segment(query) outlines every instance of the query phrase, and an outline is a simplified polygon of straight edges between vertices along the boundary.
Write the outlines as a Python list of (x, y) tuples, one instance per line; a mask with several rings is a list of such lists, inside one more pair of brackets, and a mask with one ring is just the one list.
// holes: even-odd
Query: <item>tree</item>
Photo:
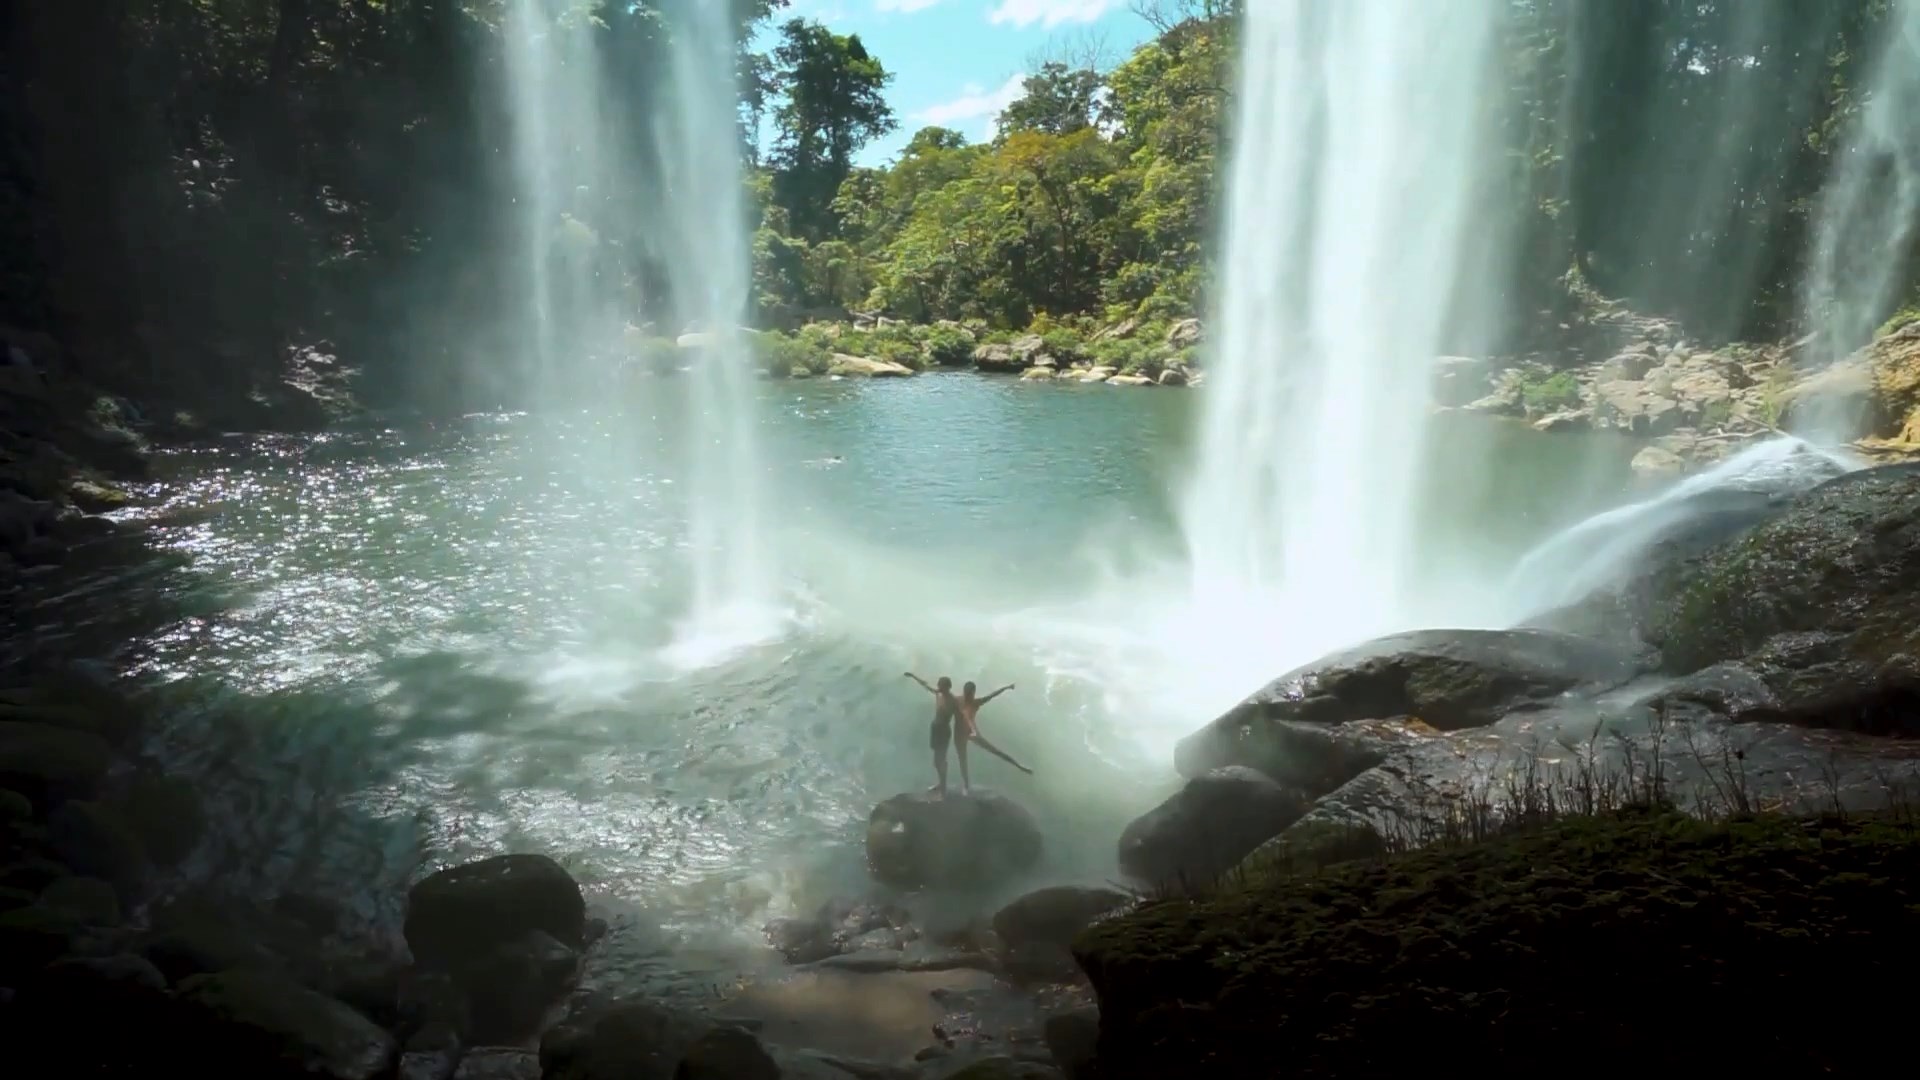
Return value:
[(1073, 69), (1061, 62), (1047, 62), (1024, 80), (1024, 94), (1006, 107), (998, 118), (1002, 134), (1025, 131), (1056, 135), (1065, 135), (1093, 126), (1099, 107), (1105, 79), (1092, 68)]
[(854, 155), (869, 142), (896, 129), (897, 121), (881, 93), (891, 78), (878, 59), (869, 54), (857, 35), (836, 35), (817, 21), (795, 18), (786, 23), (774, 55), (778, 83), (787, 99), (776, 112), (777, 138), (771, 159), (774, 170), (776, 199), (787, 209), (798, 234), (812, 241), (826, 236), (835, 225), (830, 203), (850, 172)]

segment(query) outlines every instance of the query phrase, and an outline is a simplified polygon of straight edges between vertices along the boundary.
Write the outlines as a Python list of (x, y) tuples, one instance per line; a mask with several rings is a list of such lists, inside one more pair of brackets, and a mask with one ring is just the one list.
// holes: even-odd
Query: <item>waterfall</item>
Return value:
[(1440, 352), (1455, 276), (1475, 235), (1470, 206), (1494, 154), (1485, 131), (1487, 75), (1502, 5), (1275, 0), (1247, 6), (1234, 155), (1223, 235), (1227, 244), (1198, 462), (1181, 507), (1196, 614), (1249, 645), (1249, 669), (1266, 672), (1372, 634), (1404, 627), (1414, 600), (1409, 564), (1420, 540), (1417, 515), (1433, 362)]
[[(659, 295), (648, 297), (667, 337), (692, 331), (685, 380), (669, 375), (628, 388), (653, 399), (630, 421), (685, 433), (684, 490), (688, 523), (687, 609), (671, 651), (677, 661), (698, 665), (779, 632), (784, 621), (773, 606), (776, 582), (763, 520), (756, 433), (758, 400), (749, 318), (751, 271), (738, 107), (736, 19), (731, 5), (685, 0), (661, 4), (664, 58), (640, 104), (600, 52), (610, 35), (580, 0), (512, 0), (507, 12), (507, 64), (520, 256), (525, 269), (522, 356), (529, 396), (537, 406), (572, 408), (604, 401), (627, 322), (636, 317), (621, 261), (607, 251), (629, 247), (655, 257), (666, 277)], [(632, 449), (614, 440), (591, 461), (570, 460), (569, 470), (600, 469), (598, 480), (617, 485), (633, 472)]]

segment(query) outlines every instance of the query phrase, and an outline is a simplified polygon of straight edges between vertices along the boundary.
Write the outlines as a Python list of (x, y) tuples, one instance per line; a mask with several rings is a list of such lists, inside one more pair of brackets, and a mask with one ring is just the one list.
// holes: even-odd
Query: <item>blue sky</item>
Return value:
[(793, 0), (787, 10), (776, 14), (776, 24), (795, 15), (816, 19), (840, 33), (856, 33), (894, 76), (887, 93), (901, 126), (894, 134), (868, 147), (860, 156), (860, 165), (879, 165), (892, 157), (919, 128), (932, 124), (955, 128), (975, 141), (991, 137), (993, 117), (1016, 95), (1030, 61), (1064, 51), (1078, 55), (1095, 46), (1111, 66), (1152, 35), (1151, 26), (1128, 10), (1127, 0)]

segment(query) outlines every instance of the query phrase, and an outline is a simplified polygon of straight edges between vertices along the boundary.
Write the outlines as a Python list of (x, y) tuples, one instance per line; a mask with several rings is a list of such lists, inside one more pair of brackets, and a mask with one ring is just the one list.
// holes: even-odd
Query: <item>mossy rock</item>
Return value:
[(1256, 849), (1242, 860), (1230, 882), (1233, 887), (1258, 887), (1275, 879), (1314, 873), (1340, 864), (1382, 857), (1388, 850), (1387, 842), (1378, 830), (1364, 824), (1340, 821), (1318, 821), (1309, 819), (1298, 822)]
[(1098, 1059), (1102, 1080), (1173, 1076), (1234, 1077), (1285, 1074), (1303, 1077), (1421, 1075), (1432, 1070), (1436, 1048), (1488, 1075), (1533, 1075), (1564, 1067), (1570, 1045), (1590, 1073), (1869, 1075), (1903, 1048), (1905, 1001), (1897, 995), (1834, 993), (1833, 987), (1896, 985), (1920, 960), (1920, 828), (1912, 820), (1751, 818), (1716, 825), (1662, 812), (1566, 820), (1463, 848), (1431, 849), (1195, 900), (1161, 901), (1087, 931), (1074, 948), (1099, 997), (1102, 1020)]
[(366, 1080), (387, 1074), (396, 1056), (396, 1044), (388, 1033), (345, 1004), (270, 972), (238, 970), (191, 977), (180, 984), (176, 996), (184, 1007), (183, 1019), (207, 1044), (220, 1047), (223, 1065), (237, 1075), (326, 1077), (332, 1080)]
[(42, 811), (65, 799), (83, 797), (94, 792), (112, 764), (112, 749), (98, 735), (35, 723), (0, 720), (0, 785), (26, 796)]
[(1851, 474), (1818, 486), (1746, 534), (1673, 569), (1665, 578), (1647, 633), (1670, 670), (1684, 673), (1751, 654), (1780, 634), (1815, 632), (1846, 637), (1850, 654), (1872, 664), (1920, 650), (1920, 469), (1898, 464)]
[(117, 894), (110, 883), (96, 878), (80, 877), (63, 877), (49, 884), (42, 892), (37, 901), (42, 907), (71, 917), (82, 926), (105, 927), (118, 925), (120, 921), (120, 906)]

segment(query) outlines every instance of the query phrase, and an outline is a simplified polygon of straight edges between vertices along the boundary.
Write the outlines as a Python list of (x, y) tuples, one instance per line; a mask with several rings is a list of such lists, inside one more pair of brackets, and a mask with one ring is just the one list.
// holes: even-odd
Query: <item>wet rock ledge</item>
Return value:
[(1176, 753), (1186, 786), (1125, 830), (1118, 861), (1154, 898), (1093, 923), (1071, 946), (1098, 999), (1097, 1033), (1081, 1075), (1100, 1077), (1402, 1076), (1448, 1069), (1495, 1076), (1578, 1075), (1872, 1075), (1904, 1048), (1902, 1005), (1878, 991), (1920, 962), (1920, 468), (1883, 465), (1745, 506), (1737, 522), (1713, 513), (1656, 542), (1595, 593), (1516, 630), (1427, 629), (1361, 644), (1283, 675), (1186, 739)]

